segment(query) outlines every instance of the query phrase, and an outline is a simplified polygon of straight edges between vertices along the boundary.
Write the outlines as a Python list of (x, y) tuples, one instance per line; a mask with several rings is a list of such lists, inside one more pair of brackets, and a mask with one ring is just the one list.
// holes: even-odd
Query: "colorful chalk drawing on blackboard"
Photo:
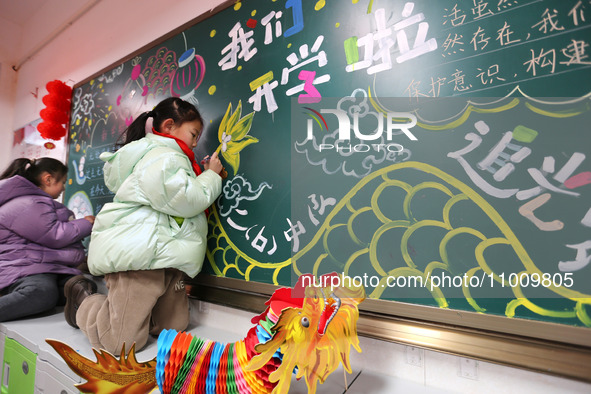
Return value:
[[(117, 94), (123, 94), (118, 85), (116, 78), (123, 72), (124, 66), (122, 65), (109, 74), (106, 73), (92, 80), (87, 85), (74, 89), (72, 104), (72, 112), (70, 128), (69, 143), (73, 148), (72, 153), (76, 156), (82, 156), (78, 163), (80, 173), (78, 181), (83, 181), (84, 176), (82, 172), (89, 161), (85, 162), (81, 159), (88, 154), (88, 149), (92, 147), (101, 147), (120, 136), (121, 131), (126, 128), (126, 121), (132, 120), (137, 113), (130, 114), (129, 110), (121, 108), (129, 106), (129, 99), (121, 101), (117, 98), (117, 102), (124, 103), (119, 106), (115, 101), (115, 97), (111, 97), (112, 93), (106, 93), (107, 85), (113, 84), (117, 90)], [(144, 85), (144, 76), (137, 74), (141, 68), (136, 67), (133, 76), (136, 80), (130, 77), (124, 90), (131, 92), (128, 84), (131, 80), (134, 84), (139, 80), (143, 81), (139, 84)], [(135, 97), (140, 96), (139, 102), (144, 104), (147, 99), (143, 95), (143, 87), (139, 94), (130, 94)], [(137, 104), (137, 97), (135, 102)]]
[(72, 160), (72, 162), (74, 169), (76, 183), (79, 185), (83, 185), (86, 181), (86, 177), (84, 172), (85, 162), (85, 156), (81, 156), (79, 164), (76, 160)]
[(149, 89), (144, 76), (141, 72), (141, 57), (138, 56), (131, 61), (133, 68), (130, 76), (124, 84), (116, 100), (117, 111), (120, 118), (125, 120), (125, 125), (128, 126), (133, 122), (135, 116), (139, 113), (141, 108), (146, 104), (147, 97)]
[(160, 47), (155, 54), (149, 57), (146, 61), (142, 69), (142, 73), (149, 89), (148, 94), (148, 101), (156, 101), (158, 97), (161, 97), (165, 95), (170, 91), (172, 79), (178, 66), (176, 53), (166, 47)]
[(252, 112), (242, 117), (242, 104), (240, 100), (234, 112), (232, 109), (232, 103), (229, 103), (225, 114), (220, 124), (218, 131), (218, 139), (220, 144), (216, 150), (216, 152), (220, 153), (236, 174), (240, 165), (240, 152), (249, 145), (258, 142), (258, 139), (247, 134), (250, 132), (255, 112)]
[[(440, 269), (452, 274), (459, 271), (463, 267), (454, 267), (448, 258), (449, 248), (456, 236), (468, 235), (479, 240), (474, 250), (475, 266), (466, 271), (469, 282), (471, 276), (480, 275), (493, 278), (495, 282), (504, 283), (503, 279), (496, 273), (494, 265), (490, 265), (485, 256), (488, 248), (493, 249), (499, 245), (507, 245), (521, 263), (522, 269), (518, 273), (537, 274), (541, 278), (543, 274), (536, 266), (512, 231), (495, 209), (475, 191), (448, 174), (424, 163), (406, 162), (384, 168), (363, 179), (338, 203), (314, 238), (312, 242), (294, 256), (293, 267), (299, 273), (298, 260), (321, 243), (325, 250), (314, 263), (313, 272), (322, 272), (321, 265), (335, 253), (325, 241), (331, 232), (341, 227), (345, 227), (353, 242), (361, 247), (351, 255), (345, 266), (345, 272), (349, 272), (356, 263), (369, 260), (376, 274), (380, 275), (384, 281), (390, 276), (417, 276), (428, 282), (430, 277), (434, 277), (434, 271)], [(581, 293), (568, 288), (550, 285), (546, 289), (574, 302), (571, 311), (555, 311), (542, 309), (529, 301), (519, 285), (512, 288), (515, 299), (508, 304), (506, 312), (507, 316), (513, 316), (516, 305), (523, 305), (535, 312), (546, 316), (563, 317), (578, 317), (585, 325), (591, 325), (591, 321), (585, 312), (584, 305), (591, 304), (591, 295)], [(413, 234), (427, 227), (438, 227), (447, 235), (442, 235), (439, 247), (441, 261), (433, 261), (422, 270), (414, 263), (412, 254), (408, 247), (412, 240)], [(488, 237), (476, 229), (463, 225), (454, 224), (453, 213), (460, 209), (467, 209), (466, 203), (475, 204), (498, 228), (503, 236)], [(420, 192), (428, 189), (444, 193), (448, 198), (443, 207), (441, 218), (416, 218), (411, 209), (413, 198)], [(389, 269), (382, 267), (376, 256), (376, 252), (382, 239), (388, 239), (388, 243), (395, 239), (399, 239), (400, 250), (406, 266)], [(399, 218), (386, 217), (381, 210), (385, 208), (378, 206), (382, 192), (389, 188), (396, 188), (406, 196), (403, 201), (404, 216)], [(380, 224), (371, 237), (354, 232), (354, 223), (365, 215), (374, 215)], [(433, 181), (425, 181), (414, 185), (397, 180), (397, 173), (408, 169), (433, 175)], [(379, 182), (366, 206), (353, 207), (352, 200), (356, 194), (377, 178)], [(444, 293), (436, 286), (432, 286), (432, 295), (441, 308), (448, 306)], [(464, 286), (463, 291), (467, 300), (476, 311), (481, 312), (485, 311), (470, 294), (470, 286)], [(350, 214), (345, 221), (332, 220), (343, 210), (349, 210)], [(377, 286), (370, 297), (379, 298), (386, 287)], [(371, 238), (370, 243), (360, 240)], [(402, 232), (400, 238), (395, 234)]]
[(67, 207), (72, 211), (77, 219), (86, 217), (84, 216), (94, 215), (93, 210), (92, 204), (86, 192), (82, 191), (78, 191), (70, 197), (67, 203)]
[(196, 53), (195, 48), (188, 48), (185, 35), (183, 31), (182, 35), (185, 41), (185, 52), (179, 57), (178, 64), (178, 68), (175, 69), (170, 86), (170, 92), (173, 96), (178, 97), (195, 105), (199, 104), (195, 96), (195, 92), (201, 84), (204, 78), (206, 70), (205, 62), (202, 56)]
[[(539, 132), (522, 124), (516, 124), (513, 130), (504, 132), (495, 147), (474, 167), (463, 157), (468, 153), (476, 150), (487, 136), (492, 127), (480, 120), (476, 120), (473, 125), (476, 132), (468, 132), (463, 139), (470, 141), (468, 145), (454, 152), (449, 152), (447, 156), (456, 160), (474, 184), (489, 196), (505, 199), (515, 196), (517, 200), (523, 201), (536, 197), (519, 207), (519, 213), (531, 221), (541, 231), (559, 231), (565, 226), (560, 220), (544, 221), (536, 217), (534, 211), (546, 203), (552, 196), (548, 193), (540, 194), (545, 191), (577, 197), (581, 195), (576, 189), (591, 184), (591, 171), (575, 173), (580, 165), (585, 161), (586, 155), (582, 152), (563, 152), (568, 158), (558, 171), (554, 169), (558, 164), (555, 155), (545, 157), (540, 165), (540, 169), (531, 167), (526, 170), (537, 185), (529, 189), (520, 190), (516, 188), (499, 188), (483, 178), (477, 170), (484, 170), (493, 175), (494, 182), (502, 182), (515, 170), (517, 165), (533, 152), (529, 145), (537, 138)], [(576, 117), (590, 111), (588, 101), (591, 93), (579, 98), (558, 98), (553, 101), (537, 99), (526, 96), (517, 86), (509, 95), (520, 94), (526, 98), (507, 97), (487, 102), (477, 103), (471, 100), (456, 114), (440, 121), (426, 120), (417, 112), (418, 123), (423, 129), (437, 131), (454, 129), (471, 119), (475, 120), (476, 114), (497, 113), (515, 108), (521, 105), (528, 110), (541, 116), (563, 119)], [(380, 103), (379, 98), (371, 98), (373, 108), (384, 114), (389, 110)], [(582, 257), (577, 257), (575, 266), (581, 266), (581, 259), (585, 261), (581, 268), (587, 265), (591, 259), (584, 252)], [(556, 186), (546, 179), (551, 173), (559, 184)], [(568, 246), (580, 250), (583, 244)], [(486, 109), (491, 104), (495, 106)]]
[[(349, 236), (349, 244), (355, 246), (346, 261), (342, 272), (352, 276), (360, 266), (382, 279), (370, 294), (371, 298), (383, 298), (386, 287), (381, 287), (389, 277), (421, 278), (434, 301), (442, 308), (450, 307), (445, 290), (434, 279), (436, 272), (445, 272), (451, 275), (464, 274), (468, 283), (486, 278), (491, 288), (503, 287), (506, 293), (502, 298), (506, 305), (504, 313), (508, 317), (516, 316), (518, 308), (524, 308), (537, 315), (561, 319), (574, 319), (586, 326), (591, 326), (591, 294), (575, 290), (564, 281), (545, 283), (542, 290), (551, 294), (540, 298), (560, 298), (560, 307), (549, 306), (528, 295), (531, 289), (518, 283), (509, 283), (506, 272), (490, 256), (501, 252), (512, 256), (515, 268), (512, 272), (515, 278), (529, 277), (541, 280), (547, 276), (534, 262), (511, 228), (496, 209), (486, 201), (480, 193), (501, 198), (511, 197), (518, 192), (509, 190), (507, 195), (496, 195), (461, 161), (464, 150), (475, 146), (465, 147), (446, 156), (458, 162), (475, 186), (469, 186), (451, 175), (426, 163), (409, 161), (398, 163), (368, 173), (333, 206), (310, 242), (297, 250), (293, 258), (278, 262), (258, 261), (237, 247), (223, 227), (218, 211), (214, 209), (209, 221), (213, 229), (210, 239), (216, 245), (208, 251), (207, 257), (216, 275), (225, 276), (232, 270), (248, 281), (253, 270), (270, 270), (275, 285), (282, 270), (291, 269), (298, 275), (308, 272), (318, 275), (335, 268), (335, 261), (343, 261), (342, 243), (330, 244), (331, 235), (338, 232)], [(480, 114), (498, 114), (521, 106), (536, 114), (560, 119), (574, 117), (590, 111), (589, 94), (575, 99), (531, 100), (517, 86), (506, 98), (469, 101), (455, 113), (440, 121), (416, 114), (422, 128), (435, 133), (455, 128), (469, 121), (473, 122), (476, 133), (465, 138), (473, 143), (487, 134), (490, 126), (478, 118)], [(575, 172), (585, 158), (581, 152), (571, 152), (564, 165), (556, 168), (564, 187), (556, 188), (543, 182), (544, 175), (535, 168), (530, 168), (529, 173), (539, 186), (526, 192), (528, 197), (548, 198), (541, 191), (547, 190), (575, 196), (580, 194), (575, 189), (591, 183), (591, 171)], [(491, 167), (492, 155), (506, 149), (511, 150), (510, 160), (516, 164), (531, 152), (527, 145), (537, 138), (538, 132), (523, 125), (517, 125), (513, 130), (505, 133), (492, 152), (480, 162), (478, 168), (487, 171), (499, 181), (512, 172)], [(416, 252), (411, 245), (414, 237), (429, 228), (444, 233), (439, 242), (439, 258), (420, 268), (412, 259)], [(439, 218), (420, 218), (424, 213), (413, 214), (411, 207), (416, 196), (427, 191), (441, 194), (444, 200)], [(577, 253), (573, 261), (560, 261), (560, 272), (571, 272), (582, 269), (590, 263), (591, 240), (564, 245)], [(499, 233), (492, 236), (480, 230), (478, 220), (471, 225), (458, 222), (454, 215), (466, 209), (479, 211)], [(472, 266), (455, 267), (456, 262), (450, 257), (461, 238), (472, 238), (474, 246), (471, 256)], [(400, 217), (390, 217), (383, 213), (390, 209), (380, 205), (382, 192), (395, 189), (404, 195), (399, 211), (405, 213)], [(386, 243), (397, 245), (403, 265), (394, 267), (383, 267), (376, 251)], [(480, 299), (485, 297), (469, 286), (462, 286), (461, 291), (465, 300), (475, 312), (486, 313), (488, 308)], [(542, 231), (551, 231), (557, 228), (534, 217), (535, 208), (525, 205), (518, 211)], [(388, 112), (378, 99), (360, 90), (348, 98), (355, 104), (356, 93), (379, 112)], [(354, 227), (357, 220), (373, 221), (379, 225), (367, 234), (357, 234)], [(414, 176), (400, 177), (396, 175), (410, 171), (420, 172), (431, 179), (414, 184), (408, 181)], [(591, 228), (591, 207), (586, 214), (582, 211), (581, 224)], [(372, 197), (359, 207), (359, 195)], [(548, 161), (542, 170), (552, 174)], [(520, 92), (523, 97), (508, 97)]]
[[(87, 145), (91, 143), (91, 130), (92, 126), (95, 121), (104, 117), (110, 112), (109, 105), (105, 105), (106, 99), (104, 92), (104, 84), (108, 83), (113, 80), (111, 77), (99, 78), (92, 81), (84, 88), (78, 88), (74, 90), (72, 104), (73, 109), (71, 119), (70, 127), (72, 131), (69, 137), (70, 144), (75, 146), (75, 151), (84, 153)], [(116, 70), (123, 70), (123, 65)]]
[[(498, 253), (498, 248), (506, 248), (521, 265), (515, 274), (543, 277), (544, 273), (539, 270), (511, 229), (495, 209), (474, 190), (450, 175), (426, 163), (404, 162), (385, 167), (362, 179), (337, 203), (319, 229), (310, 243), (298, 251), (291, 259), (275, 263), (256, 261), (235, 246), (222, 226), (216, 209), (210, 217), (209, 223), (214, 228), (208, 238), (215, 241), (218, 248), (210, 248), (206, 256), (217, 274), (223, 277), (227, 269), (234, 269), (249, 280), (249, 274), (255, 267), (272, 270), (275, 285), (280, 271), (290, 266), (298, 276), (308, 271), (318, 276), (324, 272), (323, 265), (335, 269), (330, 263), (334, 254), (342, 251), (333, 250), (327, 241), (333, 231), (339, 231), (341, 236), (349, 234), (350, 244), (355, 246), (343, 269), (345, 276), (353, 273), (357, 265), (361, 264), (364, 272), (369, 272), (368, 266), (373, 268), (372, 274), (382, 278), (371, 294), (370, 298), (380, 298), (387, 286), (383, 286), (389, 277), (421, 278), (425, 286), (440, 307), (447, 308), (449, 304), (443, 291), (434, 279), (436, 272), (444, 271), (453, 275), (465, 267), (454, 267), (448, 257), (454, 238), (466, 236), (475, 238), (476, 243), (473, 253), (474, 266), (464, 272), (469, 284), (472, 277), (488, 278), (491, 287), (502, 286), (512, 293), (513, 300), (508, 302), (505, 313), (509, 317), (513, 317), (517, 307), (522, 306), (539, 315), (560, 318), (576, 318), (584, 325), (591, 326), (591, 318), (585, 308), (591, 305), (591, 294), (586, 294), (552, 283), (544, 288), (569, 301), (572, 306), (558, 310), (545, 308), (528, 299), (527, 295), (518, 283), (509, 284), (507, 276), (500, 276), (486, 258), (485, 253)], [(440, 261), (432, 261), (422, 270), (414, 263), (412, 253), (408, 246), (414, 235), (429, 227), (445, 232), (439, 244)], [(488, 237), (477, 229), (454, 223), (454, 212), (459, 209), (466, 209), (466, 203), (475, 206), (490, 219), (499, 230), (500, 235)], [(422, 218), (415, 216), (411, 208), (414, 196), (428, 189), (447, 197), (439, 218)], [(388, 217), (383, 213), (387, 207), (380, 207), (380, 196), (386, 190), (394, 187), (406, 196), (402, 201), (402, 217)], [(398, 244), (405, 265), (398, 267), (383, 267), (377, 257), (377, 251), (382, 242)], [(398, 173), (405, 171), (418, 171), (432, 176), (432, 180), (413, 185), (396, 179)], [(363, 216), (369, 216), (377, 224), (373, 234), (356, 234), (355, 229), (356, 220), (369, 221)], [(467, 301), (476, 312), (487, 311), (471, 293), (471, 286), (463, 286), (462, 291)], [(360, 202), (355, 196), (370, 187), (371, 199), (361, 206), (354, 206)], [(313, 255), (313, 266), (302, 267), (301, 261)], [(214, 264), (215, 255), (226, 263), (222, 270)], [(341, 243), (335, 249), (342, 249)], [(232, 261), (225, 260), (232, 255)]]

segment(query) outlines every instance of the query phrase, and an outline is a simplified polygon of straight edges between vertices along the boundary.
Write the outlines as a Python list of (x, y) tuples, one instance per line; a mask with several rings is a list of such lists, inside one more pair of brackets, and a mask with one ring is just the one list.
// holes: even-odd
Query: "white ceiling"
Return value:
[(48, 0), (0, 0), (0, 16), (3, 18), (20, 26), (24, 26), (27, 22), (37, 10), (41, 9)]
[(82, 11), (91, 7), (102, 0), (0, 0), (0, 61), (16, 65), (21, 64), (26, 57), (35, 53), (41, 47), (61, 33), (68, 22)]

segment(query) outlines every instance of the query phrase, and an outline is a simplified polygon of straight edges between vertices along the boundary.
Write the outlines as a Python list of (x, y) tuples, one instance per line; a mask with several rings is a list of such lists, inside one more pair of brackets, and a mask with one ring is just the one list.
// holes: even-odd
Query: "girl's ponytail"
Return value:
[(18, 158), (13, 161), (0, 176), (0, 180), (3, 179), (9, 178), (13, 176), (18, 175), (22, 176), (26, 178), (25, 174), (35, 162), (29, 159), (25, 158)]
[(153, 110), (140, 114), (128, 127), (122, 134), (117, 141), (116, 146), (120, 147), (129, 143), (140, 139), (146, 136), (146, 125), (148, 118), (153, 118), (153, 128), (160, 133), (160, 125), (167, 119), (172, 119), (177, 126), (179, 126), (186, 122), (198, 120), (203, 125), (203, 120), (197, 108), (192, 104), (177, 97), (170, 97), (163, 100), (155, 106)]
[(38, 159), (19, 158), (14, 160), (4, 172), (0, 176), (0, 180), (12, 177), (12, 176), (19, 175), (25, 178), (37, 186), (41, 185), (41, 175), (45, 172), (47, 172), (57, 179), (59, 179), (67, 175), (68, 169), (61, 161), (47, 157), (43, 157)]
[(151, 112), (145, 112), (139, 115), (127, 128), (122, 134), (116, 144), (119, 147), (140, 139), (146, 136), (146, 132), (145, 127), (146, 127), (147, 119), (152, 116)]

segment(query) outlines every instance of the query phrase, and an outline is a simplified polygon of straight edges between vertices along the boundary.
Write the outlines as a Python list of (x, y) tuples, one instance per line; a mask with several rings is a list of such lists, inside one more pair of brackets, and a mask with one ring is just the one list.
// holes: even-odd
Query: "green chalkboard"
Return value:
[(206, 273), (254, 282), (289, 286), (300, 273), (342, 272), (351, 279), (365, 279), (370, 297), (490, 314), (586, 326), (591, 326), (591, 170), (589, 137), (591, 78), (591, 8), (583, 1), (427, 1), (369, 0), (349, 1), (268, 0), (237, 2), (75, 86), (69, 138), (69, 161), (72, 171), (66, 190), (65, 202), (79, 214), (96, 213), (113, 197), (102, 181), (101, 151), (113, 150), (117, 137), (135, 116), (171, 94), (196, 102), (207, 124), (196, 152), (198, 159), (217, 150), (229, 174), (221, 197), (211, 211)]

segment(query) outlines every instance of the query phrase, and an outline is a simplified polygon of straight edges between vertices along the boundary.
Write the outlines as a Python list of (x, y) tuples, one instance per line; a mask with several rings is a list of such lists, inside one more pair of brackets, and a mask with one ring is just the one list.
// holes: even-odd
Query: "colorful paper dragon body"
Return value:
[[(342, 362), (344, 370), (351, 373), (349, 354), (351, 346), (361, 353), (357, 336), (358, 304), (366, 298), (363, 287), (343, 286), (341, 277), (331, 274), (315, 279), (310, 275), (301, 275), (294, 289), (279, 288), (266, 303), (268, 309), (251, 320), (254, 325), (244, 339), (234, 343), (225, 344), (196, 337), (173, 330), (163, 330), (158, 339), (158, 353), (156, 358), (146, 363), (137, 363), (132, 349), (126, 359), (123, 348), (120, 362), (108, 353), (94, 351), (98, 362), (86, 359), (67, 346), (57, 341), (47, 340), (64, 359), (71, 369), (88, 382), (77, 386), (82, 391), (92, 393), (147, 393), (158, 384), (161, 393), (288, 393), (291, 381), (291, 375), (295, 372), (297, 380), (304, 376), (309, 393), (315, 393), (318, 381), (322, 383)], [(114, 386), (118, 382), (123, 383), (118, 386), (119, 392)]]

